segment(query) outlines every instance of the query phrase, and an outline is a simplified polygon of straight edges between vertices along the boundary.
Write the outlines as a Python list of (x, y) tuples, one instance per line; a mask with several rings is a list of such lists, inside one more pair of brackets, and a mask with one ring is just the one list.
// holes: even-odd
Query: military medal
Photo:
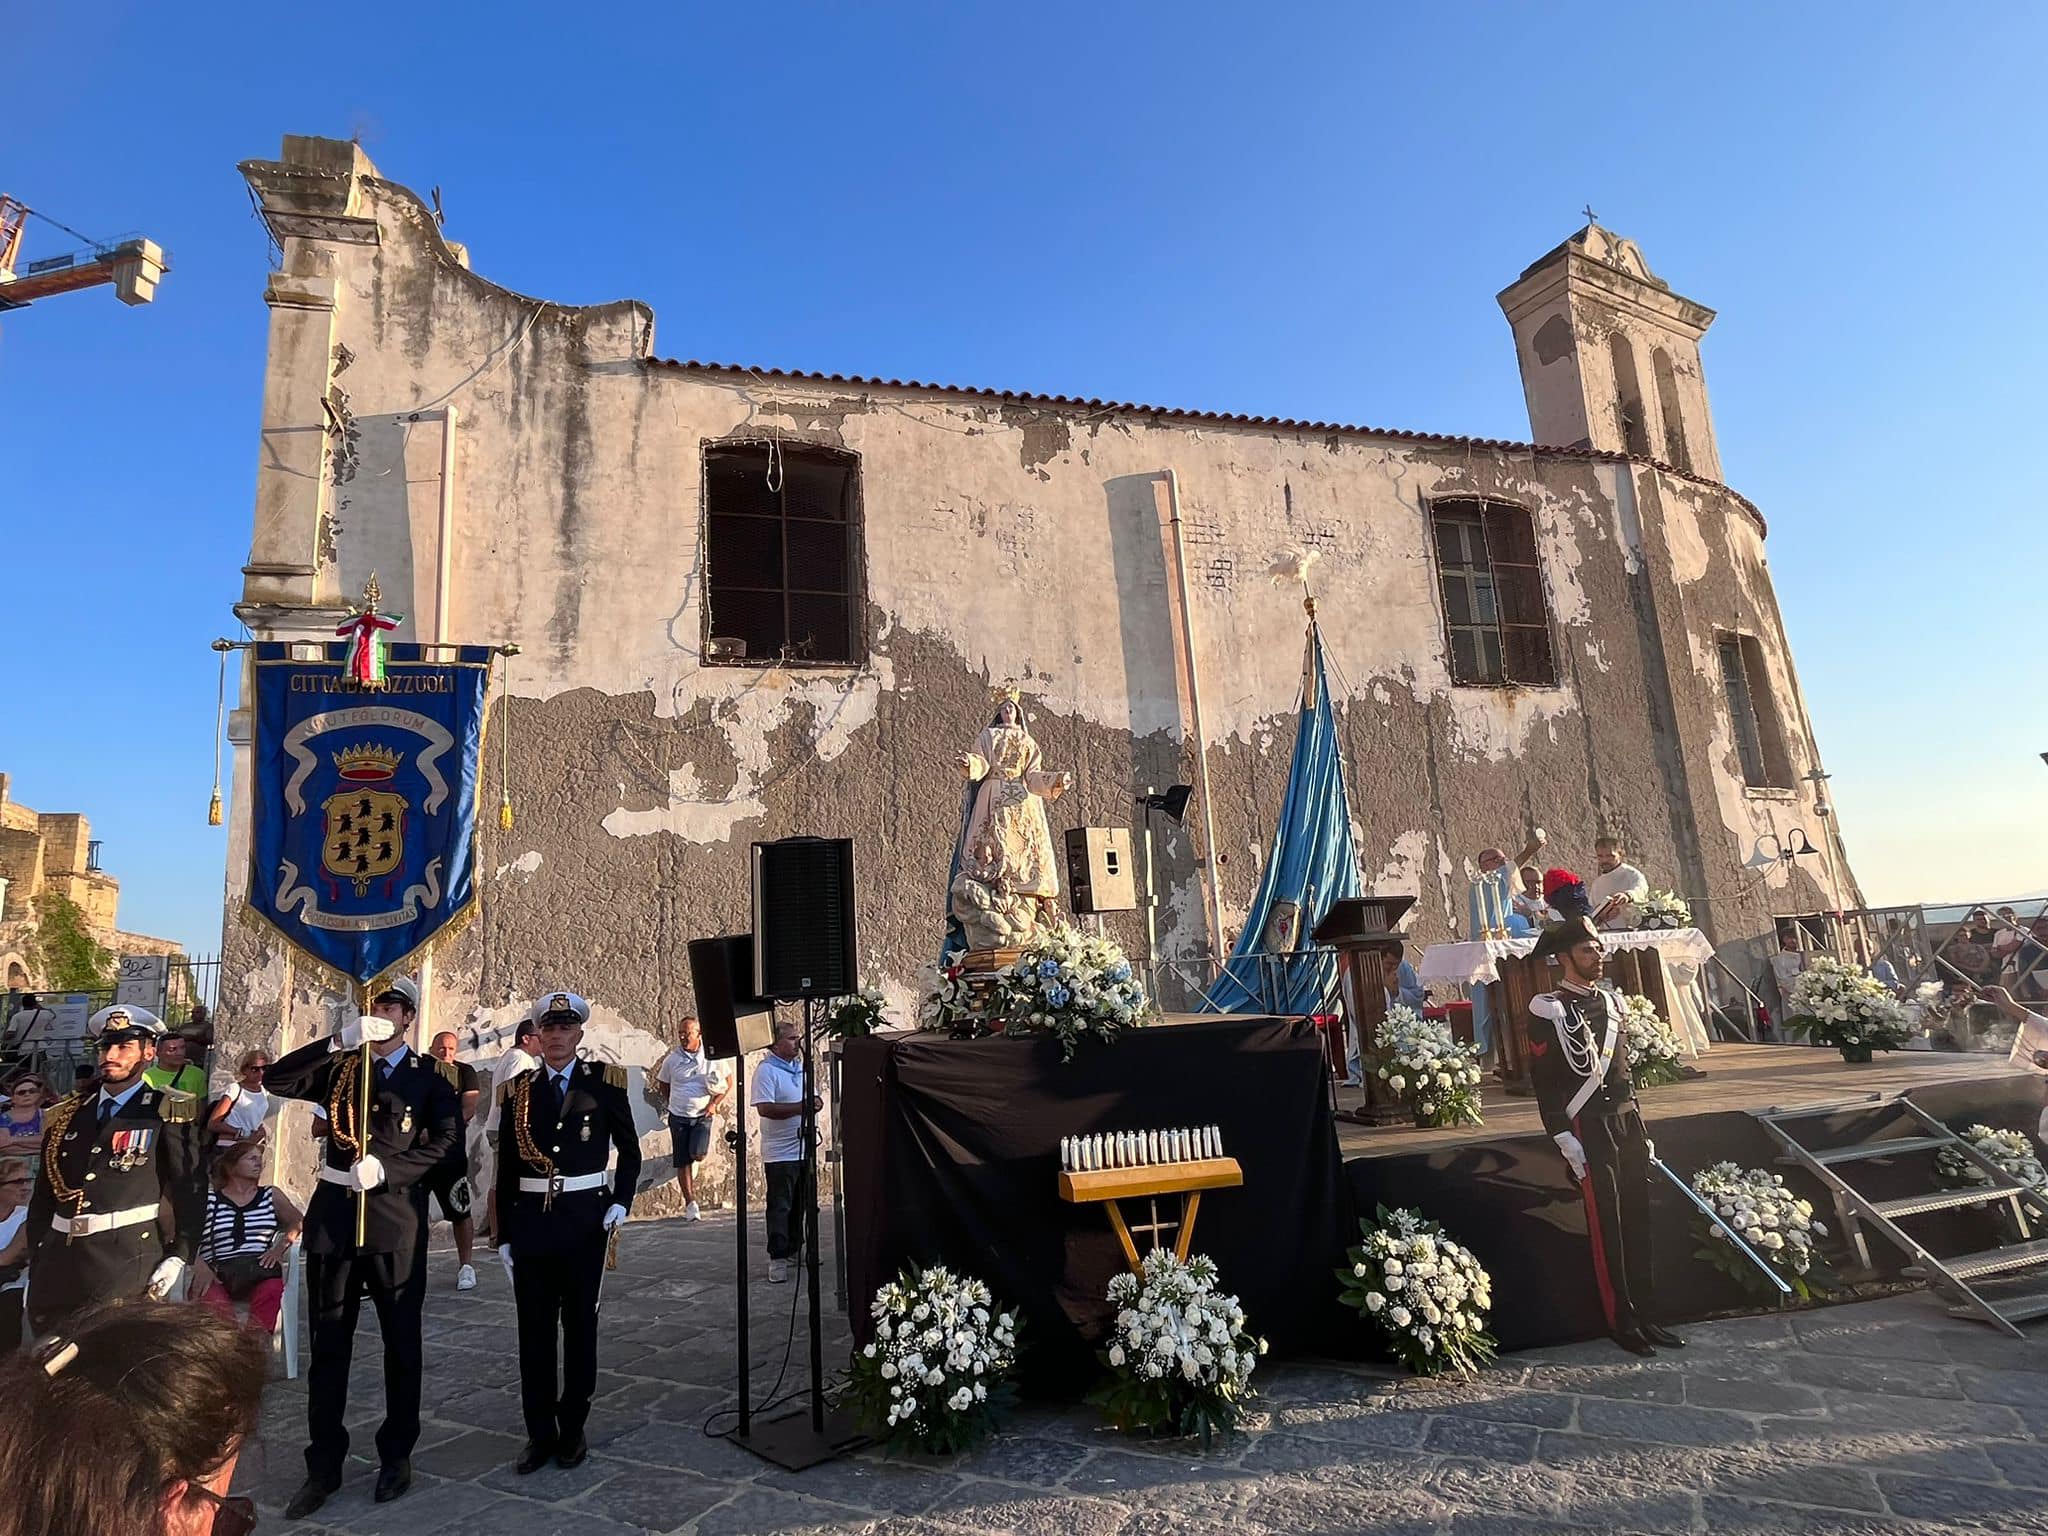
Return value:
[(591, 1138), (591, 1127), (589, 1119), (586, 1117), (582, 1124), (580, 1135), (582, 1141), (587, 1143)]
[(399, 1129), (401, 1135), (410, 1135), (413, 1125), (411, 1108), (407, 1108), (402, 1115)]

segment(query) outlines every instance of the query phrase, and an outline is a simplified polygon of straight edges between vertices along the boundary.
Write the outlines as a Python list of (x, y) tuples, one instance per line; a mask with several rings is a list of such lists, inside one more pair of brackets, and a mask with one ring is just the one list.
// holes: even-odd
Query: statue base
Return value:
[(956, 963), (959, 979), (966, 991), (966, 1003), (962, 1016), (980, 1027), (980, 1032), (1001, 1033), (1002, 1021), (995, 1004), (998, 974), (1017, 963), (1023, 952), (1020, 948), (968, 950)]

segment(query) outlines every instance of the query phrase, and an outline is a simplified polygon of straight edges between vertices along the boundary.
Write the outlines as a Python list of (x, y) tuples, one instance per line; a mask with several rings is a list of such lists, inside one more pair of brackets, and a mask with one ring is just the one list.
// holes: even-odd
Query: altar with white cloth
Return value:
[[(1616, 930), (1601, 934), (1608, 953), (1654, 950), (1668, 977), (1667, 998), (1672, 1015), (1669, 1021), (1691, 1055), (1698, 1055), (1712, 1043), (1699, 1002), (1699, 979), (1714, 946), (1698, 928), (1689, 928)], [(1472, 940), (1426, 947), (1417, 973), (1425, 989), (1434, 986), (1483, 986), (1500, 980), (1497, 961), (1503, 957), (1522, 958), (1533, 952), (1538, 938), (1533, 936)]]

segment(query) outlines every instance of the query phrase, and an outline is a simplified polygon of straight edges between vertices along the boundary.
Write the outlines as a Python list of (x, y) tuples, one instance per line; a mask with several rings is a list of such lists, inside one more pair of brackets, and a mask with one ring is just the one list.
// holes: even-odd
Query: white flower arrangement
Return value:
[(849, 1371), (849, 1392), (864, 1426), (896, 1449), (944, 1455), (972, 1447), (993, 1430), (1012, 1397), (1008, 1379), (1016, 1359), (1016, 1313), (997, 1308), (985, 1283), (935, 1267), (908, 1271), (878, 1290), (869, 1308), (875, 1324), (873, 1340), (854, 1352)]
[(1078, 1042), (1087, 1036), (1112, 1040), (1121, 1030), (1145, 1024), (1150, 1009), (1144, 990), (1123, 950), (1109, 938), (1060, 925), (1037, 934), (1016, 962), (997, 976), (997, 1003), (1007, 1034), (1050, 1033), (1061, 1041), (1062, 1059), (1070, 1059)]
[(1363, 1067), (1408, 1104), (1420, 1123), (1433, 1126), (1482, 1125), (1480, 1048), (1456, 1041), (1448, 1023), (1427, 1018), (1405, 1004), (1391, 1006), (1379, 1028), (1377, 1046)]
[(1678, 929), (1691, 927), (1693, 919), (1689, 904), (1674, 892), (1651, 890), (1636, 905), (1636, 923), (1640, 929)]
[[(1975, 1150), (1997, 1166), (1999, 1172), (2012, 1182), (2036, 1188), (2048, 1185), (2048, 1175), (2037, 1155), (2032, 1141), (2022, 1132), (2000, 1129), (1976, 1122), (1957, 1134)], [(1992, 1176), (1984, 1167), (1951, 1146), (1937, 1153), (1936, 1163), (1939, 1174), (1953, 1184), (1961, 1186), (1990, 1184)]]
[(974, 1014), (974, 999), (969, 980), (959, 966), (927, 968), (924, 974), (918, 1023), (919, 1029), (931, 1031), (953, 1030)]
[(1622, 1028), (1631, 1080), (1638, 1089), (1679, 1081), (1683, 1074), (1683, 1047), (1672, 1027), (1662, 1019), (1649, 999), (1635, 994), (1620, 995)]
[(1825, 954), (1816, 954), (1791, 986), (1786, 1029), (1815, 1043), (1835, 1046), (1847, 1060), (1868, 1060), (1872, 1051), (1901, 1049), (1914, 1032), (1914, 1024), (1905, 1006), (1884, 985), (1859, 966)]
[[(1782, 1176), (1762, 1169), (1746, 1169), (1725, 1160), (1701, 1171), (1692, 1179), (1692, 1188), (1805, 1300), (1813, 1297), (1828, 1278), (1828, 1267), (1816, 1244), (1829, 1233), (1826, 1224), (1814, 1218), (1814, 1206), (1787, 1187)], [(1700, 1215), (1694, 1221), (1704, 1245), (1695, 1253), (1748, 1287), (1774, 1290), (1721, 1228)]]
[(1111, 1373), (1109, 1381), (1090, 1396), (1120, 1430), (1188, 1435), (1200, 1433), (1206, 1445), (1214, 1431), (1230, 1432), (1244, 1401), (1252, 1395), (1250, 1380), (1267, 1342), (1249, 1333), (1239, 1298), (1216, 1291), (1217, 1269), (1212, 1259), (1197, 1254), (1184, 1262), (1163, 1246), (1145, 1255), (1140, 1274), (1120, 1273), (1108, 1284), (1107, 1299), (1118, 1309), (1101, 1360)]
[(828, 1034), (844, 1038), (870, 1035), (887, 1024), (885, 998), (878, 984), (871, 980), (862, 980), (857, 994), (833, 999), (830, 1004), (826, 1028)]
[(1349, 1269), (1336, 1271), (1341, 1283), (1340, 1299), (1385, 1333), (1401, 1363), (1416, 1374), (1435, 1375), (1449, 1370), (1468, 1375), (1494, 1358), (1497, 1343), (1485, 1329), (1492, 1299), (1490, 1277), (1470, 1251), (1451, 1239), (1440, 1226), (1407, 1209), (1388, 1210), (1378, 1209), (1378, 1227), (1361, 1220), (1362, 1243), (1348, 1251)]

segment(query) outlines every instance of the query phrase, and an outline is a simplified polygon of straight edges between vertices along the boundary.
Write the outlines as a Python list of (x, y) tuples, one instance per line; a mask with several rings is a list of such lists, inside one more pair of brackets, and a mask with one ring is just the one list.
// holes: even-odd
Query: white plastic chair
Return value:
[(299, 1373), (299, 1318), (302, 1307), (303, 1284), (301, 1258), (301, 1244), (295, 1242), (290, 1249), (286, 1265), (285, 1283), (274, 1338), (281, 1344), (287, 1379), (296, 1379)]

